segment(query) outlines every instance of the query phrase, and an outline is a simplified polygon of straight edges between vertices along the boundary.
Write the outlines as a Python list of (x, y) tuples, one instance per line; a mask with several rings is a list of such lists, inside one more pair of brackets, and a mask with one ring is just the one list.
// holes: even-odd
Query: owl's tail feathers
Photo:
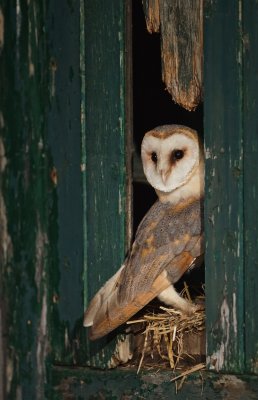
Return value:
[(101, 288), (96, 294), (91, 301), (88, 307), (85, 311), (84, 315), (83, 324), (84, 327), (91, 327), (94, 323), (94, 321), (99, 310), (108, 300), (109, 297), (112, 296), (119, 281), (120, 275), (125, 265), (123, 264), (120, 268)]
[(171, 283), (168, 278), (165, 270), (159, 275), (147, 291), (136, 293), (132, 301), (127, 302), (122, 300), (120, 303), (119, 300), (122, 295), (118, 296), (119, 283), (119, 278), (121, 271), (124, 266), (122, 266), (118, 273), (109, 280), (100, 290), (93, 299), (85, 313), (84, 318), (84, 326), (90, 326), (89, 339), (95, 340), (109, 333), (116, 328), (127, 321), (132, 316), (135, 314), (166, 288), (171, 285)]

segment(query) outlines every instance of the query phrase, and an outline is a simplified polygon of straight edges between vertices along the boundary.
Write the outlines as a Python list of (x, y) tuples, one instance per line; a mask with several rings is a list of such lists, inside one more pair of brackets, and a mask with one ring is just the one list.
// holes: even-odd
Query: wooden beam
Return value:
[[(85, 5), (85, 135), (85, 162), (86, 207), (84, 211), (86, 231), (86, 262), (87, 286), (85, 293), (85, 299), (90, 300), (96, 292), (103, 284), (120, 266), (125, 257), (126, 207), (126, 187), (125, 122), (125, 31), (126, 27), (125, 14), (126, 2), (113, 0), (107, 2), (102, 0), (92, 1), (86, 0)], [(109, 336), (90, 344), (90, 352), (89, 357), (91, 365), (105, 367), (110, 359), (114, 350), (115, 343), (105, 346), (111, 341)]]
[(160, 31), (161, 35), (162, 78), (168, 91), (171, 95), (173, 100), (187, 110), (193, 111), (202, 100), (203, 72), (203, 4), (202, 0), (183, 0), (185, 1), (176, 0), (172, 1), (168, 0), (161, 1), (157, 0), (143, 0), (143, 4), (146, 20), (147, 28), (150, 33)]
[(239, 2), (218, 0), (216, 4), (212, 1), (205, 2), (204, 33), (205, 37), (204, 60), (204, 83), (205, 89), (204, 106), (204, 127), (206, 162), (205, 232), (207, 244), (206, 253), (206, 299), (207, 363), (209, 368), (221, 371), (242, 372), (244, 367), (244, 264), (243, 231), (244, 227), (243, 214), (243, 144), (242, 117), (242, 55), (241, 12)]
[(257, 2), (248, 1), (243, 1), (243, 33), (242, 37), (243, 45), (243, 72), (244, 86), (243, 95), (244, 96), (243, 107), (244, 153), (243, 151), (244, 167), (244, 239), (245, 261), (245, 326), (246, 334), (245, 345), (246, 367), (247, 371), (253, 373), (258, 373), (258, 314), (257, 310), (258, 304), (258, 280), (257, 275), (258, 257), (258, 226), (257, 222), (258, 210), (258, 121), (257, 117), (258, 99), (258, 33), (257, 29), (258, 7)]

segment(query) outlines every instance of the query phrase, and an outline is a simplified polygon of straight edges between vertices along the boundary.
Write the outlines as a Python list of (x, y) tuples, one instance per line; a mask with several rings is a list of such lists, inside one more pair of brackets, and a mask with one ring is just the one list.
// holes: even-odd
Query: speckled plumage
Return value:
[(175, 125), (167, 125), (156, 128), (145, 135), (142, 145), (142, 156), (144, 171), (149, 182), (155, 189), (158, 195), (159, 199), (148, 211), (138, 228), (132, 250), (120, 269), (99, 291), (94, 297), (85, 313), (83, 325), (91, 327), (90, 338), (95, 339), (106, 334), (127, 320), (157, 295), (163, 301), (180, 309), (184, 312), (194, 312), (194, 307), (176, 293), (173, 284), (190, 268), (199, 263), (202, 258), (204, 250), (203, 245), (203, 152), (196, 132), (187, 127)]
[[(156, 202), (147, 213), (139, 226), (131, 253), (125, 263), (125, 267), (121, 273), (121, 279), (119, 291), (119, 301), (123, 303), (131, 301), (135, 297), (138, 292), (148, 291), (154, 281), (161, 272), (165, 269), (171, 278), (171, 283), (175, 283), (182, 276), (185, 271), (178, 271), (175, 264), (174, 259), (181, 254), (186, 251), (195, 259), (203, 253), (203, 231), (202, 226), (203, 200), (195, 200), (180, 207), (179, 212), (177, 206), (166, 203)], [(141, 274), (142, 280), (136, 279)]]

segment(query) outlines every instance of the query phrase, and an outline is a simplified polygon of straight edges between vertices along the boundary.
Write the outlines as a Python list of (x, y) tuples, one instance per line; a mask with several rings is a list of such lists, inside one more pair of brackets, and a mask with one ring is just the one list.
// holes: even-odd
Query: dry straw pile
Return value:
[[(181, 371), (173, 380), (181, 378), (185, 379), (186, 376), (205, 367), (203, 363), (196, 363), (191, 351), (187, 354), (185, 342), (192, 335), (203, 335), (205, 328), (205, 312), (203, 307), (199, 307), (193, 315), (186, 315), (177, 310), (160, 306), (158, 312), (148, 312), (139, 319), (128, 321), (130, 325), (135, 324), (143, 326), (142, 334), (144, 337), (140, 351), (141, 355), (138, 367), (138, 373), (144, 364), (145, 355), (152, 356), (154, 353), (159, 355), (160, 359), (168, 361), (171, 368), (175, 372)], [(184, 288), (181, 295), (191, 301), (188, 285), (184, 284)], [(182, 360), (192, 359), (191, 368), (186, 368), (182, 371)], [(195, 298), (195, 302), (204, 304), (204, 295), (202, 294)]]

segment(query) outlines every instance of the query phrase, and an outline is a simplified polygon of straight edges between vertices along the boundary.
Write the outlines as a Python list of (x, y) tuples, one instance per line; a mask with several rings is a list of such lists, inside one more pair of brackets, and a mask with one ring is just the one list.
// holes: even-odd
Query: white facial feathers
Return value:
[(194, 174), (200, 174), (199, 166), (202, 161), (202, 152), (200, 148), (196, 132), (183, 126), (172, 125), (166, 126), (165, 130), (160, 127), (160, 131), (156, 129), (147, 133), (143, 139), (141, 152), (144, 172), (149, 183), (159, 192), (166, 193), (170, 193), (183, 186), (193, 178)]

